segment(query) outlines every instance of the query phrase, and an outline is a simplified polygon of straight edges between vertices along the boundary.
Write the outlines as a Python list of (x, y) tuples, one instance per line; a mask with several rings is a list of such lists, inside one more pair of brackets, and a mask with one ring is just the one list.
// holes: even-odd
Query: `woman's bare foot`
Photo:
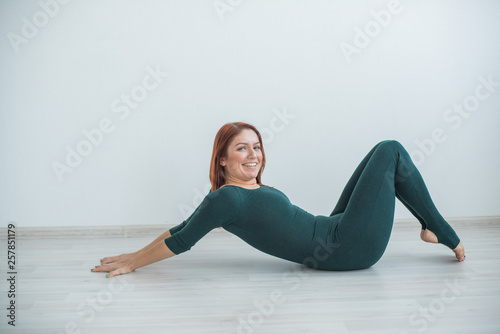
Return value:
[(458, 261), (460, 262), (465, 260), (465, 254), (464, 247), (461, 242), (460, 242), (458, 246), (454, 249), (453, 250), (453, 251), (455, 254)]
[[(423, 230), (421, 230), (420, 236), (423, 241), (431, 243), (438, 243), (438, 239), (436, 235), (431, 231), (427, 229)], [(458, 261), (460, 262), (465, 260), (465, 254), (464, 247), (461, 242), (459, 244), (453, 251), (455, 254)]]

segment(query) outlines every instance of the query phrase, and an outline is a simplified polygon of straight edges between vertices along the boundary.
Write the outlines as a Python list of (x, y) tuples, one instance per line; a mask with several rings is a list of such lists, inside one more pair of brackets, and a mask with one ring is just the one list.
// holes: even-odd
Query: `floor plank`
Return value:
[[(142, 268), (131, 274), (105, 279), (103, 273), (91, 273), (90, 269), (103, 257), (137, 250), (150, 242), (154, 237), (122, 238), (101, 237), (41, 238), (22, 238), (17, 240), (18, 274), (16, 284), (16, 328), (7, 325), (7, 270), (5, 256), (1, 266), (6, 278), (1, 280), (2, 310), (0, 328), (1, 333), (122, 333), (214, 333), (221, 334), (244, 333), (450, 333), (500, 333), (500, 242), (500, 224), (475, 225), (471, 222), (456, 229), (466, 249), (466, 262), (459, 263), (445, 246), (420, 242), (418, 227), (395, 226), (389, 245), (382, 259), (370, 269), (347, 272), (332, 272), (315, 270), (267, 255), (252, 248), (233, 235), (217, 230), (210, 233), (188, 252), (167, 260)], [(4, 238), (0, 243), (0, 249), (7, 253), (7, 242)]]

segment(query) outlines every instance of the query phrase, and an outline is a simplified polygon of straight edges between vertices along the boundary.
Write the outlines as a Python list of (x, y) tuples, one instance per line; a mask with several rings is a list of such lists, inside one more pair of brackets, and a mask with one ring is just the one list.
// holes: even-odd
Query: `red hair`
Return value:
[(258, 130), (252, 125), (241, 122), (235, 122), (231, 123), (228, 123), (222, 126), (217, 133), (214, 142), (212, 155), (210, 165), (209, 177), (212, 186), (211, 191), (215, 191), (224, 185), (226, 182), (224, 167), (220, 165), (221, 158), (227, 156), (227, 150), (229, 145), (235, 136), (236, 136), (246, 129), (252, 130), (257, 134), (260, 144), (262, 155), (261, 167), (256, 178), (257, 183), (261, 185), (261, 175), (264, 169), (266, 161), (262, 139), (262, 138)]

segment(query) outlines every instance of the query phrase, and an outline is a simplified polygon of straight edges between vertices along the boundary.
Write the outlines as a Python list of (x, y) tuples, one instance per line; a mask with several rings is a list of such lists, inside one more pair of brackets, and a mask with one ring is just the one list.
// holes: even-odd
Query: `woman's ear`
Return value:
[(226, 164), (225, 158), (223, 156), (220, 161), (220, 165), (224, 167)]

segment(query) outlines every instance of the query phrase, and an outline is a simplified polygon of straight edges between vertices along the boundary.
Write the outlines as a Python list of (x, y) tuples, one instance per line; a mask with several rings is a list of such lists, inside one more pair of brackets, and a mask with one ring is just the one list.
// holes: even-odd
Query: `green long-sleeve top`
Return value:
[(249, 189), (228, 185), (209, 193), (189, 218), (180, 224), (170, 229), (171, 236), (165, 239), (165, 243), (172, 252), (179, 254), (191, 249), (199, 240), (214, 228), (220, 227), (237, 236), (250, 245), (257, 249), (270, 255), (320, 269), (331, 269), (331, 260), (328, 256), (335, 250), (334, 230), (340, 217), (339, 215), (329, 216), (316, 216), (292, 204), (286, 195), (277, 189), (265, 186), (255, 189)]

